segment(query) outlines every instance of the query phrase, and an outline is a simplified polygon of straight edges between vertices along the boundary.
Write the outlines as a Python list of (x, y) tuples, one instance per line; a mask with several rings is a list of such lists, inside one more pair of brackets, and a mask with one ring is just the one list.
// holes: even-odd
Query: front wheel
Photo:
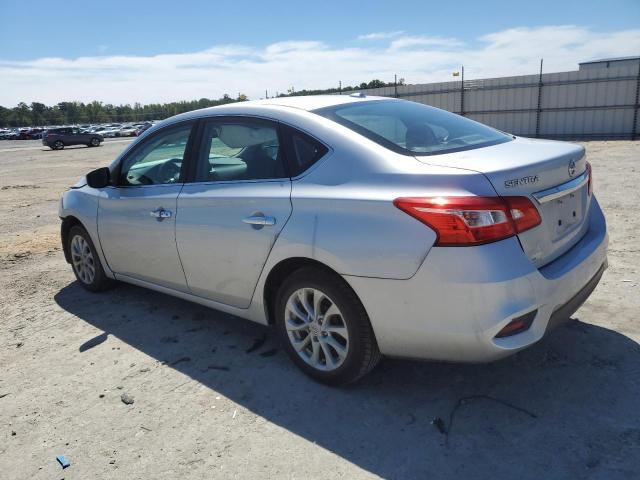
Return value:
[(296, 271), (287, 278), (279, 290), (276, 305), (276, 328), (286, 351), (294, 363), (305, 373), (320, 382), (333, 385), (341, 385), (355, 381), (373, 369), (380, 359), (380, 353), (366, 311), (355, 293), (344, 280), (338, 275), (320, 268), (308, 267)]
[(98, 147), (100, 144), (100, 142), (98, 138), (92, 138), (90, 142), (89, 146), (94, 147)]
[(106, 290), (112, 287), (115, 283), (113, 280), (107, 277), (102, 267), (94, 245), (85, 229), (77, 224), (71, 228), (68, 234), (68, 250), (70, 254), (73, 271), (77, 279), (82, 286), (89, 291), (96, 292)]

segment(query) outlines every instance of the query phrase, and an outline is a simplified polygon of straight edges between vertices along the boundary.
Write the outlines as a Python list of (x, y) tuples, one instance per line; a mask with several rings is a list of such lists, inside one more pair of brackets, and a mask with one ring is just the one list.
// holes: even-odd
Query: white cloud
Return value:
[(355, 84), (376, 78), (390, 82), (396, 73), (410, 83), (453, 80), (450, 73), (465, 65), (465, 75), (468, 79), (537, 73), (539, 58), (545, 58), (545, 72), (575, 70), (578, 62), (604, 57), (634, 55), (640, 50), (640, 29), (601, 33), (577, 26), (544, 26), (533, 28), (515, 28), (486, 34), (471, 45), (452, 38), (421, 36), (398, 36), (367, 46), (339, 48), (319, 41), (293, 41), (279, 42), (258, 48), (244, 45), (220, 45), (198, 52), (149, 56), (100, 56), (73, 58), (43, 58), (25, 61), (0, 61), (0, 105), (13, 106), (22, 101), (39, 101), (50, 105), (64, 100), (92, 101), (97, 100), (110, 103), (161, 102), (206, 97), (215, 99), (225, 93), (234, 96), (241, 92), (252, 98), (260, 98), (266, 89), (272, 95), (293, 86), (298, 90), (336, 86), (341, 79), (343, 85)]
[(401, 35), (405, 32), (399, 29), (398, 31), (380, 32), (375, 32), (358, 36), (357, 39), (360, 40), (382, 40), (391, 38), (396, 37)]
[(454, 47), (461, 46), (464, 44), (457, 39), (453, 38), (438, 37), (420, 36), (404, 36), (393, 40), (390, 44), (390, 49), (395, 50), (417, 47), (425, 47), (429, 46), (434, 47)]

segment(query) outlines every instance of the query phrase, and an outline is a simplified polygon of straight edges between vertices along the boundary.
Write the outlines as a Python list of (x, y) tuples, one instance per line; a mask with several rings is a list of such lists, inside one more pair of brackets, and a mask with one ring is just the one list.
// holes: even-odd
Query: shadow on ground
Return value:
[(54, 298), (62, 308), (105, 332), (77, 347), (83, 352), (99, 344), (111, 335), (222, 394), (260, 416), (332, 452), (367, 471), (386, 478), (479, 478), (486, 471), (499, 478), (531, 478), (634, 477), (640, 468), (640, 417), (636, 406), (640, 395), (640, 346), (617, 332), (575, 320), (538, 344), (504, 361), (483, 365), (457, 365), (387, 360), (358, 384), (339, 390), (316, 384), (297, 371), (277, 344), (269, 329), (198, 305), (125, 284), (105, 294), (89, 295), (75, 282), (62, 289)]

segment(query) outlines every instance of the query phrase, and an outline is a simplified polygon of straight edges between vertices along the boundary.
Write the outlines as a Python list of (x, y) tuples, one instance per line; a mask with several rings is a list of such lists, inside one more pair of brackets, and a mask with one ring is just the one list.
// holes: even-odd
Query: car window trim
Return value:
[[(184, 121), (172, 123), (144, 137), (144, 139), (128, 152), (123, 157), (119, 159), (118, 163), (113, 173), (115, 183), (109, 187), (116, 188), (130, 188), (153, 187), (183, 185), (185, 182), (185, 173), (189, 171), (188, 165), (191, 163), (191, 157), (193, 156), (194, 142), (194, 138), (199, 122), (197, 119), (189, 119)], [(131, 156), (135, 154), (148, 143), (169, 130), (182, 127), (191, 123), (191, 129), (185, 150), (179, 181), (175, 183), (168, 183), (148, 185), (118, 185), (120, 177), (122, 166)]]
[[(284, 146), (284, 141), (282, 129), (279, 121), (274, 119), (259, 116), (249, 115), (235, 115), (221, 114), (198, 118), (198, 132), (197, 137), (194, 141), (194, 155), (192, 155), (189, 174), (184, 183), (191, 185), (237, 184), (242, 183), (276, 182), (287, 181), (291, 181), (289, 165)], [(281, 153), (285, 173), (284, 177), (261, 179), (222, 180), (214, 181), (196, 181), (196, 177), (199, 160), (204, 153), (202, 150), (203, 146), (204, 134), (208, 122), (218, 122), (231, 120), (235, 120), (240, 121), (252, 121), (272, 124), (276, 131), (278, 137), (279, 149), (279, 156)]]

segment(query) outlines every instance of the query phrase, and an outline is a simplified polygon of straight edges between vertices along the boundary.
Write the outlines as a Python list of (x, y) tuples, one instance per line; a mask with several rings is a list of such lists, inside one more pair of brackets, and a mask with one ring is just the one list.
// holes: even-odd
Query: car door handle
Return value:
[(172, 212), (161, 207), (149, 213), (153, 217), (154, 217), (160, 221), (166, 218), (171, 218), (172, 214)]
[(276, 220), (274, 217), (261, 215), (253, 215), (243, 219), (242, 221), (247, 224), (258, 226), (272, 226), (276, 224)]

